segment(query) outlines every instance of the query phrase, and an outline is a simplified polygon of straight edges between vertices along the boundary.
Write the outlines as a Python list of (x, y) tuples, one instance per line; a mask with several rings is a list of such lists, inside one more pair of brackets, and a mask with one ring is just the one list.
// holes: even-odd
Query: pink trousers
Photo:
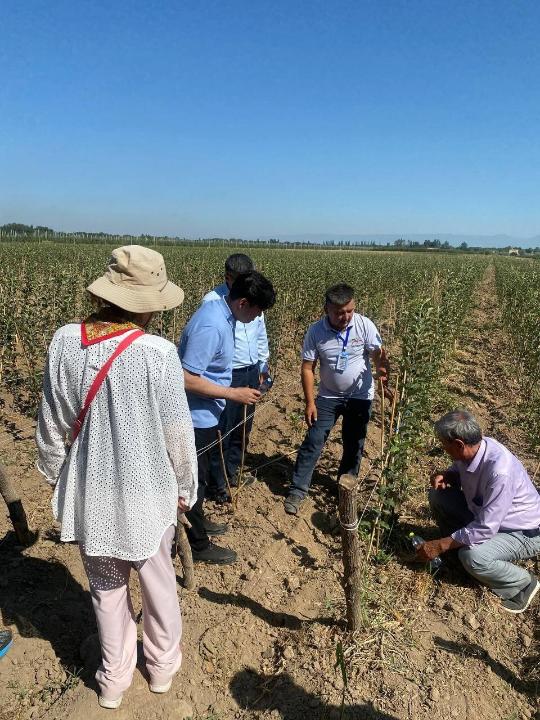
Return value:
[(175, 573), (171, 557), (171, 551), (175, 528), (171, 526), (164, 532), (158, 552), (146, 560), (134, 562), (109, 557), (87, 556), (81, 547), (81, 555), (87, 575), (101, 643), (102, 663), (95, 674), (102, 696), (108, 699), (115, 699), (130, 686), (137, 661), (137, 628), (128, 585), (131, 568), (137, 569), (141, 588), (143, 616), (143, 648), (151, 684), (165, 684), (179, 669), (182, 657), (180, 647), (182, 628)]

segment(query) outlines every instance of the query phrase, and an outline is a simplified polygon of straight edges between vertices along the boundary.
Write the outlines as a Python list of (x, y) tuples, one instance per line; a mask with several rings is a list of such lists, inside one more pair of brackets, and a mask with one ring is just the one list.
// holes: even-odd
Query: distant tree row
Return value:
[[(375, 251), (389, 250), (422, 251), (436, 250), (448, 252), (460, 252), (508, 254), (510, 247), (496, 248), (470, 247), (465, 241), (456, 247), (445, 241), (436, 238), (420, 241), (398, 238), (393, 243), (379, 244), (369, 241), (363, 241), (356, 243), (346, 240), (339, 241), (327, 240), (322, 243), (307, 241), (283, 241), (276, 238), (265, 240), (244, 240), (240, 238), (221, 238), (217, 237), (192, 239), (183, 237), (155, 236), (149, 234), (131, 235), (124, 235), (101, 232), (60, 232), (45, 226), (36, 226), (19, 223), (9, 223), (0, 226), (0, 240), (33, 241), (49, 241), (67, 243), (74, 243), (78, 242), (112, 244), (171, 245), (171, 244), (188, 246), (213, 245), (240, 247), (280, 247), (296, 249), (314, 249), (329, 248), (357, 250), (367, 249)], [(540, 255), (540, 247), (521, 250), (524, 255)]]

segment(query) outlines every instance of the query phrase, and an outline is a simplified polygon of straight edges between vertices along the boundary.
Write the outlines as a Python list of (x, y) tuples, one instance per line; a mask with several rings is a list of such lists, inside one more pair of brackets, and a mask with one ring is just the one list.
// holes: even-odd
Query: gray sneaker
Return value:
[(506, 611), (515, 614), (523, 613), (528, 608), (536, 594), (540, 589), (540, 583), (536, 577), (531, 574), (531, 582), (525, 588), (512, 598), (502, 601), (501, 607)]
[[(243, 471), (241, 479), (241, 486), (243, 487), (248, 486), (252, 484), (257, 480), (256, 476), (249, 472)], [(231, 487), (238, 487), (238, 482), (239, 478), (237, 473), (231, 479), (229, 483)]]
[(298, 496), (299, 495), (294, 495), (290, 494), (286, 499), (284, 503), (284, 508), (286, 513), (293, 515), (298, 514), (299, 509), (304, 499)]

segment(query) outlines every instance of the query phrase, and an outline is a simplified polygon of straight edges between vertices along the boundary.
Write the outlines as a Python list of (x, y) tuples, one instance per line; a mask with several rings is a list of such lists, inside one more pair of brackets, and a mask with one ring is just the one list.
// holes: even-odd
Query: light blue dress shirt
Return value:
[[(182, 365), (185, 370), (204, 377), (213, 383), (227, 387), (231, 385), (234, 347), (235, 319), (224, 299), (220, 299), (205, 303), (195, 312), (183, 330), (179, 345), (179, 353)], [(208, 398), (185, 391), (194, 428), (207, 428), (216, 426), (226, 403), (224, 399)]]
[[(233, 368), (238, 369), (258, 363), (260, 373), (268, 372), (269, 349), (264, 314), (249, 323), (236, 322)], [(203, 304), (227, 296), (229, 292), (228, 286), (224, 283), (205, 295), (202, 300)]]

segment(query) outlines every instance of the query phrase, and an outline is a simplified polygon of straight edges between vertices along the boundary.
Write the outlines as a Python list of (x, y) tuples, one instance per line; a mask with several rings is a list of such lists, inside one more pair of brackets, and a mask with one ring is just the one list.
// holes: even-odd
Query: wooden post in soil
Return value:
[(358, 531), (357, 498), (358, 478), (352, 475), (342, 475), (339, 481), (339, 519), (341, 531), (344, 574), (344, 586), (348, 627), (351, 632), (360, 628), (361, 608), (361, 552)]
[(7, 506), (9, 514), (18, 542), (22, 545), (29, 546), (34, 542), (37, 536), (29, 530), (26, 515), (19, 495), (9, 477), (6, 469), (0, 462), (0, 494), (3, 498)]
[(193, 590), (196, 584), (195, 580), (191, 547), (187, 536), (186, 529), (192, 527), (183, 512), (178, 511), (177, 516), (177, 522), (175, 542), (175, 549), (180, 558), (183, 572), (183, 584), (186, 590)]

